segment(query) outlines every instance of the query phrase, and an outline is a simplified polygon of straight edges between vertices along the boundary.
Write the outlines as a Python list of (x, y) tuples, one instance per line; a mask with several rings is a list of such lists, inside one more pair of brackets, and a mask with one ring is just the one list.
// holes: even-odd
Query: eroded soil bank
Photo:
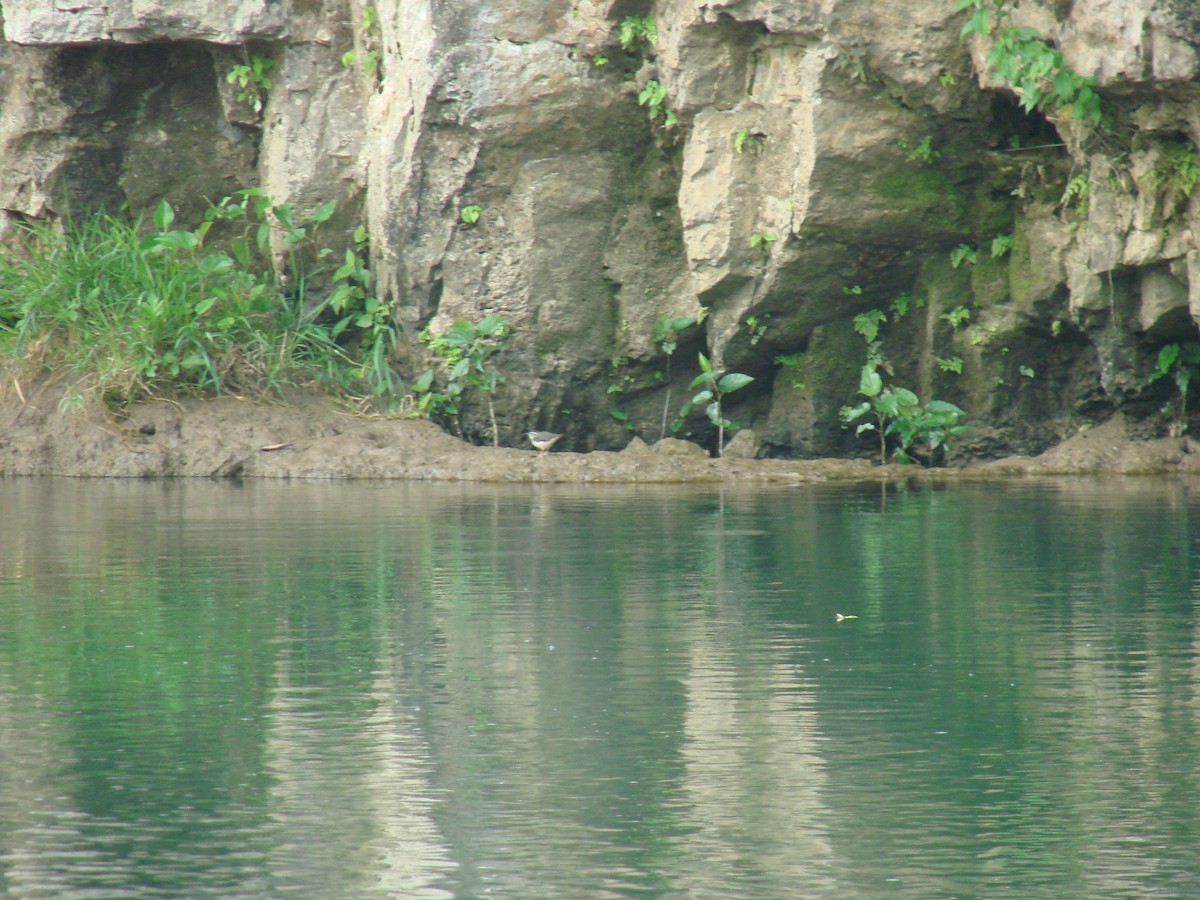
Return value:
[[(118, 415), (99, 407), (72, 410), (61, 407), (62, 392), (51, 386), (20, 389), (11, 381), (0, 394), (0, 476), (49, 475), (97, 477), (181, 477), (381, 478), (493, 482), (684, 483), (720, 482), (771, 483), (898, 478), (914, 474), (913, 467), (879, 466), (866, 459), (765, 460), (733, 458), (711, 459), (699, 446), (670, 438), (650, 446), (637, 439), (621, 452), (553, 452), (542, 456), (529, 449), (480, 447), (466, 444), (424, 420), (375, 418), (356, 415), (325, 396), (302, 395), (283, 405), (227, 397), (211, 400), (192, 398), (136, 404)], [(1135, 442), (1127, 437), (1124, 421), (1116, 418), (1075, 436), (1038, 457), (1016, 457), (937, 470), (939, 477), (968, 478), (1069, 474), (1200, 474), (1200, 444), (1184, 437)]]

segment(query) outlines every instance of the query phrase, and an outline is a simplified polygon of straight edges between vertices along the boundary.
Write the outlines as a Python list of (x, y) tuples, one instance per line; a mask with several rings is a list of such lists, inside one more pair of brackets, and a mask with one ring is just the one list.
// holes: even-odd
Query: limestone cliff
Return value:
[[(1106, 124), (1094, 130), (1055, 113), (1027, 113), (987, 66), (987, 37), (958, 37), (967, 15), (947, 0), (379, 0), (371, 6), (355, 0), (0, 0), (5, 42), (0, 45), (0, 226), (102, 204), (146, 210), (164, 195), (185, 215), (199, 213), (203, 200), (252, 184), (303, 209), (338, 199), (337, 229), (368, 225), (379, 289), (393, 299), (411, 345), (397, 362), (411, 377), (419, 364), (415, 336), (421, 327), (500, 313), (515, 326), (500, 363), (508, 379), (498, 399), (502, 436), (513, 444), (531, 426), (567, 432), (570, 449), (623, 446), (630, 434), (658, 438), (669, 384), (674, 408), (683, 398), (701, 352), (756, 381), (729, 399), (728, 415), (760, 436), (765, 454), (806, 456), (866, 451), (838, 422), (838, 409), (853, 399), (866, 347), (852, 319), (875, 308), (889, 317), (879, 333), (898, 382), (964, 406), (974, 426), (961, 445), (977, 455), (1039, 450), (1121, 409), (1149, 435), (1182, 427), (1173, 379), (1151, 380), (1162, 347), (1197, 340), (1200, 315), (1200, 206), (1193, 195), (1200, 130), (1200, 7), (1189, 0), (1050, 0), (1017, 4), (1011, 17), (1060, 49), (1075, 72), (1096, 79)], [(271, 59), (271, 85), (258, 104), (240, 100), (226, 73), (254, 58)], [(698, 318), (669, 359), (654, 342), (654, 322), (666, 316)], [(631, 20), (655, 25), (621, 42), (621, 24)], [(460, 218), (464, 206), (481, 208), (474, 225)], [(711, 443), (698, 418), (684, 427)]]

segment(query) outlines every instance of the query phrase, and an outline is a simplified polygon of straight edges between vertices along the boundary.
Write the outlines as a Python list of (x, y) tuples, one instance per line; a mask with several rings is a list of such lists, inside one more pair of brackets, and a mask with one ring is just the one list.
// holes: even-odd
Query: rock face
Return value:
[[(498, 313), (515, 326), (499, 362), (507, 380), (496, 401), (503, 442), (516, 446), (530, 427), (566, 432), (569, 449), (620, 448), (634, 435), (656, 440), (687, 394), (701, 351), (721, 370), (746, 372), (756, 380), (726, 399), (725, 414), (756, 433), (761, 453), (794, 457), (871, 451), (839, 424), (838, 408), (853, 401), (867, 348), (854, 316), (880, 310), (878, 339), (895, 383), (962, 405), (974, 426), (959, 446), (978, 457), (1040, 450), (1119, 410), (1147, 436), (1182, 430), (1179, 367), (1156, 379), (1161, 349), (1199, 340), (1200, 302), (1200, 8), (1190, 0), (1085, 0), (1014, 4), (1010, 21), (1038, 31), (1078, 74), (1096, 79), (1105, 124), (1087, 129), (1062, 110), (1026, 113), (990, 70), (986, 35), (962, 41), (954, 1), (654, 0), (196, 0), (1, 0), (5, 42), (0, 45), (0, 228), (104, 205), (144, 211), (166, 196), (183, 217), (200, 215), (206, 200), (253, 184), (303, 210), (338, 199), (337, 233), (369, 227), (377, 291), (392, 300), (409, 341), (396, 362), (409, 378), (421, 369), (417, 332)], [(233, 66), (269, 58), (271, 86), (247, 102), (226, 78)], [(654, 334), (661, 318), (692, 319), (669, 356)], [(716, 437), (698, 413), (679, 432), (709, 445)], [(467, 409), (467, 430), (485, 433), (485, 411)], [(474, 224), (461, 218), (465, 206), (480, 208)]]

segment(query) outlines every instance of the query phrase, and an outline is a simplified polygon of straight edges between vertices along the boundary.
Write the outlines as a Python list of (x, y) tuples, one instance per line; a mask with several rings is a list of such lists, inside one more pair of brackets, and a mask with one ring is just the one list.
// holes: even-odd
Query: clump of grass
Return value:
[[(47, 371), (67, 373), (79, 394), (115, 406), (181, 391), (267, 393), (291, 384), (322, 383), (351, 396), (381, 398), (390, 408), (399, 404), (385, 351), (395, 342), (394, 326), (378, 313), (388, 308), (369, 292), (369, 272), (362, 264), (340, 267), (330, 279), (334, 287), (320, 303), (306, 295), (327, 251), (304, 253), (300, 248), (335, 210), (329, 202), (298, 223), (287, 205), (275, 205), (257, 189), (242, 190), (211, 207), (199, 228), (174, 230), (174, 210), (164, 201), (157, 205), (150, 228), (141, 220), (101, 212), (59, 229), (37, 223), (23, 226), (18, 243), (0, 252), (0, 356), (27, 372)], [(279, 233), (288, 249), (286, 270), (279, 274), (269, 260), (272, 232)]]

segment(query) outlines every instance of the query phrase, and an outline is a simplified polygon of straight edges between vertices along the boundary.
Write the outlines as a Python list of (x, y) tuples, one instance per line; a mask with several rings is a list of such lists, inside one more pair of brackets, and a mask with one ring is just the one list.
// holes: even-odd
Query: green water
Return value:
[(1200, 485), (1113, 479), (939, 488), (803, 487), (751, 493), (700, 489), (437, 486), (406, 484), (0, 481), (0, 897), (44, 897), (959, 898), (1200, 897)]

